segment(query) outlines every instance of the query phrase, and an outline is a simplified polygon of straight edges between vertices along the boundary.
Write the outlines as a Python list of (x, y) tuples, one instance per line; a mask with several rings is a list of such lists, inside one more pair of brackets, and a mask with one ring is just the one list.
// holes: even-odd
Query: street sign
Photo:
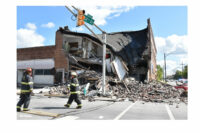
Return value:
[(94, 19), (91, 19), (94, 17), (89, 14), (86, 15), (84, 15), (85, 17), (84, 21), (92, 25), (94, 24)]

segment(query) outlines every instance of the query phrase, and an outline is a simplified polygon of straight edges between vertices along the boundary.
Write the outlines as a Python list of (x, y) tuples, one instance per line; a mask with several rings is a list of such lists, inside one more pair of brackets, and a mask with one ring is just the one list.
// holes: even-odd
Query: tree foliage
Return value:
[(188, 76), (188, 66), (187, 64), (184, 68), (183, 73), (183, 78), (186, 78), (187, 80)]
[(188, 65), (186, 65), (183, 70), (183, 72), (179, 70), (177, 70), (174, 76), (174, 79), (185, 78), (187, 79), (188, 77)]
[(162, 80), (163, 76), (163, 70), (161, 66), (159, 65), (157, 65), (157, 80), (160, 80), (158, 81)]

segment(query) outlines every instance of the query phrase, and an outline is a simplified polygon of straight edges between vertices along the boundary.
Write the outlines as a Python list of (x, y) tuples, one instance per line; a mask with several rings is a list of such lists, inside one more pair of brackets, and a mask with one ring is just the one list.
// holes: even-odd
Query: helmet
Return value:
[(28, 72), (32, 72), (32, 68), (29, 67), (25, 70)]
[(71, 72), (71, 76), (77, 76), (76, 72)]

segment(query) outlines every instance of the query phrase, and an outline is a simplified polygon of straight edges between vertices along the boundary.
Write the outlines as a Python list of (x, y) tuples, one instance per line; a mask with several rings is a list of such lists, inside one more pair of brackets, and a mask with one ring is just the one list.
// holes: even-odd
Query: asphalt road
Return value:
[[(83, 105), (83, 109), (75, 109), (76, 105), (75, 101), (70, 108), (66, 109), (63, 105), (67, 102), (67, 98), (58, 98), (54, 97), (50, 98), (44, 96), (38, 95), (37, 96), (33, 96), (31, 100), (30, 109), (35, 110), (58, 114), (60, 115), (59, 117), (55, 118), (47, 116), (42, 116), (30, 114), (19, 112), (17, 112), (17, 120), (187, 120), (187, 104), (183, 103), (178, 104), (178, 108), (177, 109), (177, 104), (170, 105), (165, 103), (150, 103), (140, 101), (136, 101), (135, 103), (128, 101), (124, 102), (98, 101), (93, 102), (89, 102), (86, 100), (82, 100)], [(17, 100), (18, 102), (18, 97)]]

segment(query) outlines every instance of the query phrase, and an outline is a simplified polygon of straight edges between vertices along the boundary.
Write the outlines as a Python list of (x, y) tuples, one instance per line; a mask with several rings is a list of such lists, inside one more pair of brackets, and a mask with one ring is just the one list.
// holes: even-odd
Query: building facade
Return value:
[[(21, 48), (17, 49), (17, 83), (21, 82), (23, 72), (27, 67), (31, 67), (33, 70), (33, 78), (35, 85), (41, 86), (48, 85), (52, 85), (65, 82), (70, 70), (77, 69), (86, 69), (88, 68), (97, 70), (98, 67), (101, 72), (102, 68), (102, 56), (103, 51), (102, 46), (103, 46), (102, 41), (91, 35), (84, 33), (73, 32), (69, 30), (67, 26), (63, 28), (59, 28), (56, 32), (55, 45), (49, 46), (36, 47), (28, 48)], [(136, 78), (136, 80), (142, 81), (147, 80), (155, 80), (157, 71), (156, 68), (156, 56), (157, 52), (150, 20), (149, 18), (147, 21), (147, 26), (145, 29), (138, 31), (127, 31), (111, 33), (107, 33), (106, 38), (107, 45), (106, 48), (106, 69), (108, 73), (112, 72), (116, 73), (115, 70), (111, 64), (115, 61), (119, 61), (122, 66), (126, 65), (126, 70), (129, 76), (132, 76)], [(98, 35), (101, 40), (102, 35)]]

